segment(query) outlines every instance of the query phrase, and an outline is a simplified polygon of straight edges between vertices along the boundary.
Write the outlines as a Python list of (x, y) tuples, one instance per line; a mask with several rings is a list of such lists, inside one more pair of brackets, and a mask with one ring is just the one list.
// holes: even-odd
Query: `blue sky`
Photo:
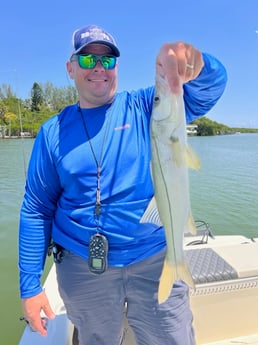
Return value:
[(112, 33), (118, 43), (121, 53), (119, 61), (119, 90), (129, 90), (154, 84), (154, 67), (156, 55), (162, 43), (182, 40), (193, 44), (202, 51), (211, 53), (223, 62), (228, 72), (229, 81), (225, 93), (216, 106), (207, 115), (210, 119), (233, 126), (258, 128), (258, 33), (258, 0), (237, 1), (233, 0), (161, 0), (157, 1), (131, 0), (127, 2), (120, 0), (105, 1), (47, 0), (38, 2), (13, 0), (7, 2), (1, 7), (0, 20), (1, 43), (0, 66), (0, 86), (4, 83), (12, 86), (18, 97), (28, 98), (34, 82), (44, 83), (48, 81), (59, 87), (73, 85), (66, 73), (65, 63), (71, 51), (71, 35), (75, 29), (88, 24), (99, 24)]

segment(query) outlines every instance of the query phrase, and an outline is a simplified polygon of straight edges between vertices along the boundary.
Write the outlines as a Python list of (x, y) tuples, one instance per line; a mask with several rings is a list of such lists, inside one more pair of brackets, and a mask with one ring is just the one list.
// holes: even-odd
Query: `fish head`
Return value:
[(162, 121), (169, 118), (170, 118), (171, 121), (177, 114), (177, 96), (171, 92), (167, 79), (164, 77), (159, 76), (161, 75), (156, 75), (155, 92), (154, 99), (153, 103), (152, 118), (155, 121)]

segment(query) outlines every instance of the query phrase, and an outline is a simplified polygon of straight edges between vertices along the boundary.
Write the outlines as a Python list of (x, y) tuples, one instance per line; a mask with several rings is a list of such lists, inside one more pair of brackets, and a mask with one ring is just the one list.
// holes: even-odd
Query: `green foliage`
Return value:
[(204, 117), (199, 118), (193, 122), (191, 123), (198, 125), (197, 131), (197, 135), (200, 136), (205, 136), (222, 135), (226, 134), (245, 133), (258, 133), (258, 129), (240, 128), (232, 128), (220, 123), (213, 121), (208, 118), (204, 116)]
[(49, 119), (50, 117), (59, 112), (66, 106), (77, 102), (77, 93), (76, 88), (72, 86), (57, 88), (52, 83), (40, 84), (35, 82), (32, 87), (31, 92), (31, 98), (23, 100), (22, 99), (18, 99), (12, 91), (10, 86), (4, 84), (0, 89), (0, 126), (5, 126), (5, 132), (11, 134), (13, 136), (20, 136), (21, 131), (30, 133), (34, 137), (37, 133), (42, 123)]
[(16, 98), (16, 96), (12, 89), (10, 85), (5, 84), (2, 84), (1, 88), (0, 86), (0, 101), (1, 101), (8, 98)]
[(3, 102), (0, 102), (0, 125), (5, 125), (6, 123), (6, 115), (8, 110), (7, 109), (7, 108)]
[(49, 82), (44, 85), (45, 84), (41, 84), (41, 86), (43, 93), (44, 103), (45, 107), (46, 107), (58, 113), (59, 112), (63, 109), (66, 105), (74, 103), (77, 101), (77, 93), (76, 88), (72, 86), (64, 87), (59, 87), (61, 88), (56, 87), (50, 82)]
[(233, 133), (258, 133), (258, 129), (254, 128), (233, 128), (231, 129), (235, 132)]
[(215, 135), (232, 134), (238, 132), (240, 132), (240, 130), (235, 128), (231, 128), (223, 124), (221, 124), (215, 121), (213, 121), (206, 117), (203, 117), (199, 118), (191, 123), (198, 125), (197, 131), (197, 135), (200, 136), (211, 136)]
[(1, 103), (6, 106), (8, 112), (11, 112), (17, 115), (18, 115), (19, 107), (19, 102), (22, 102), (14, 96), (12, 96), (7, 98), (6, 98), (1, 101), (0, 103)]
[(40, 109), (40, 107), (43, 103), (43, 93), (41, 88), (39, 84), (35, 82), (33, 85), (31, 92), (31, 110), (32, 112), (41, 110)]
[[(56, 87), (50, 82), (42, 84), (34, 82), (31, 91), (31, 98), (23, 100), (17, 98), (10, 86), (3, 84), (0, 88), (0, 126), (6, 126), (6, 131), (15, 136), (19, 136), (21, 131), (30, 133), (32, 136), (36, 136), (41, 124), (57, 113), (58, 113), (66, 106), (77, 102), (77, 92), (75, 86), (61, 87)], [(229, 134), (239, 132), (258, 132), (258, 129), (232, 128), (211, 120), (206, 117), (202, 117), (194, 121), (193, 124), (198, 124), (197, 135), (201, 136), (208, 135), (212, 135)]]

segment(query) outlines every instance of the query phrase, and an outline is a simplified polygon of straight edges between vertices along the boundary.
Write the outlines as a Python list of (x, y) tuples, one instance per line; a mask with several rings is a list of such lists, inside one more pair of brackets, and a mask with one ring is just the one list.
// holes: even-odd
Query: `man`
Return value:
[[(25, 194), (21, 212), (19, 243), (19, 259), (21, 294), (24, 315), (32, 328), (43, 335), (48, 334), (40, 317), (40, 311), (44, 311), (47, 317), (53, 318), (54, 314), (40, 283), (40, 277), (43, 270), (48, 246), (52, 237), (58, 251), (58, 258), (56, 266), (60, 294), (64, 301), (68, 316), (78, 330), (80, 345), (104, 344), (109, 345), (119, 344), (124, 304), (127, 303), (127, 317), (139, 345), (160, 344), (191, 345), (195, 344), (191, 312), (189, 306), (188, 288), (184, 282), (177, 281), (168, 300), (159, 305), (157, 299), (158, 284), (165, 253), (166, 242), (163, 228), (155, 224), (139, 222), (154, 193), (150, 171), (150, 146), (149, 127), (154, 95), (154, 87), (128, 92), (117, 93), (117, 59), (120, 53), (113, 37), (100, 27), (92, 25), (79, 29), (73, 34), (73, 51), (66, 68), (78, 91), (78, 103), (67, 107), (59, 114), (48, 120), (41, 128), (34, 145), (29, 167)], [(180, 81), (184, 81), (184, 94), (187, 122), (191, 121), (207, 112), (216, 102), (224, 91), (226, 80), (226, 72), (220, 62), (210, 55), (202, 53), (189, 44), (179, 42), (163, 44), (157, 56), (156, 63), (157, 73), (167, 77), (171, 90), (176, 93), (180, 92)]]

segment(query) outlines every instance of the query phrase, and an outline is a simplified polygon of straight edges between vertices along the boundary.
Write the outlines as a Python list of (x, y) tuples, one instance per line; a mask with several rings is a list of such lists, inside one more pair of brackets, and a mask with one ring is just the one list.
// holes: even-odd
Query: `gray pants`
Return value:
[(59, 290), (65, 304), (69, 318), (78, 330), (80, 345), (120, 345), (123, 317), (125, 303), (127, 304), (126, 317), (134, 333), (135, 338), (138, 345), (195, 345), (194, 332), (192, 326), (192, 315), (189, 305), (188, 287), (183, 282), (179, 281), (175, 283), (171, 295), (165, 303), (159, 305), (157, 301), (157, 290), (165, 253), (159, 253), (138, 263), (123, 267), (109, 267), (105, 273), (99, 275), (91, 273), (88, 269), (87, 261), (65, 250), (62, 262), (56, 265)]

